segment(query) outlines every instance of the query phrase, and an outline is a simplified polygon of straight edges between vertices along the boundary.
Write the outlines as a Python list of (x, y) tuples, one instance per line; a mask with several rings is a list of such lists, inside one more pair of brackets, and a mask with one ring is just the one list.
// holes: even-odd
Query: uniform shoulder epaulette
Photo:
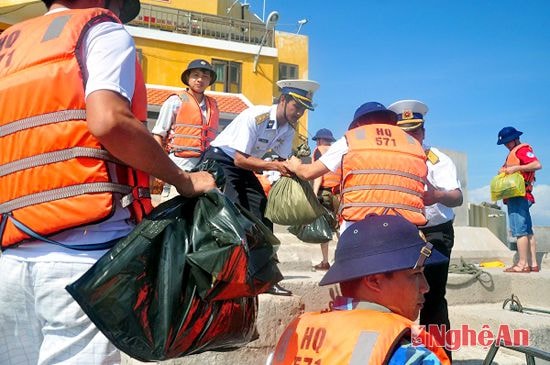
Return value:
[(270, 114), (271, 113), (267, 112), (256, 116), (255, 119), (257, 125), (258, 125), (269, 119)]
[(427, 158), (433, 165), (437, 164), (440, 160), (438, 156), (430, 149), (428, 149), (427, 151), (426, 149), (426, 154)]

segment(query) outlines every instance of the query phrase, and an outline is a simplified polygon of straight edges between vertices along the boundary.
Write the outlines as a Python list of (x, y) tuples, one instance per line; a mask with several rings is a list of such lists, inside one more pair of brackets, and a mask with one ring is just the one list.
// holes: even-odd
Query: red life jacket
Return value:
[[(509, 153), (506, 159), (504, 166), (515, 166), (522, 165), (516, 153), (521, 148), (528, 148), (529, 152), (533, 152), (532, 147), (525, 143), (521, 143), (513, 148)], [(532, 195), (533, 185), (535, 181), (535, 172), (533, 171), (525, 172), (527, 171), (520, 171), (523, 177), (525, 182), (526, 192), (526, 196)]]
[[(353, 310), (339, 310), (323, 313), (317, 312), (304, 314), (292, 321), (282, 334), (275, 349), (272, 365), (311, 364), (351, 364), (352, 357), (361, 359), (361, 364), (381, 365), (387, 363), (403, 338), (411, 339), (411, 329), (415, 323), (395, 313), (385, 313), (368, 309), (355, 309)], [(440, 359), (442, 364), (451, 364), (444, 350), (430, 334), (423, 330), (415, 335), (415, 341), (419, 340)]]
[(217, 134), (219, 125), (219, 112), (215, 99), (206, 95), (204, 97), (207, 107), (207, 119), (204, 118), (199, 104), (193, 95), (189, 91), (185, 91), (179, 96), (182, 102), (174, 124), (172, 127), (173, 133), (169, 142), (169, 150), (179, 157), (199, 157), (209, 146), (211, 141), (214, 140)]
[[(97, 223), (108, 219), (114, 212), (116, 199), (120, 199), (123, 207), (130, 206), (133, 217), (138, 221), (151, 210), (148, 175), (124, 165), (110, 154), (88, 130), (86, 120), (84, 65), (80, 52), (83, 33), (92, 25), (102, 22), (120, 22), (112, 12), (97, 8), (62, 11), (42, 16), (13, 25), (0, 36), (0, 87), (0, 193), (0, 234), (2, 247), (15, 245), (30, 237), (13, 224), (11, 217), (44, 237), (75, 227)], [(131, 110), (139, 121), (146, 122), (146, 91), (140, 67), (136, 59), (136, 81)], [(108, 162), (116, 165), (116, 181), (110, 175)]]
[(400, 215), (418, 226), (425, 225), (423, 196), (427, 173), (426, 156), (420, 143), (397, 126), (375, 124), (361, 126), (348, 131), (345, 135), (349, 148), (348, 153), (343, 156), (342, 165), (342, 180), (340, 214), (346, 221), (359, 221), (369, 214), (389, 214)]

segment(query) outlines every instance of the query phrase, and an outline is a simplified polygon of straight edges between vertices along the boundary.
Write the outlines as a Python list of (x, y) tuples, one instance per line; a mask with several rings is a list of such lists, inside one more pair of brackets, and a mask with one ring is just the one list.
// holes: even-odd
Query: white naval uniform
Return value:
[(250, 211), (254, 216), (263, 221), (266, 226), (272, 230), (273, 224), (264, 216), (267, 199), (260, 183), (252, 171), (235, 166), (234, 161), (236, 151), (257, 158), (262, 158), (270, 149), (279, 156), (285, 158), (289, 156), (292, 151), (292, 142), (295, 131), (289, 124), (279, 125), (276, 119), (277, 104), (270, 106), (254, 106), (242, 112), (212, 141), (209, 149), (203, 154), (202, 158), (216, 161), (224, 171), (225, 179), (224, 194), (232, 201), (238, 203)]
[[(448, 191), (462, 188), (458, 179), (456, 167), (450, 157), (434, 147), (423, 145), (424, 150), (429, 152), (427, 153), (428, 157), (427, 162), (428, 172), (427, 179), (436, 189)], [(439, 203), (424, 207), (427, 221), (426, 225), (422, 227), (433, 227), (453, 220), (455, 216), (453, 209)]]
[(288, 158), (292, 151), (292, 142), (295, 131), (288, 123), (282, 126), (278, 125), (276, 118), (277, 104), (270, 106), (254, 106), (247, 109), (240, 114), (211, 142), (211, 146), (219, 148), (230, 157), (234, 159), (236, 151), (258, 158), (262, 158), (268, 150), (272, 149), (277, 155), (283, 158)]

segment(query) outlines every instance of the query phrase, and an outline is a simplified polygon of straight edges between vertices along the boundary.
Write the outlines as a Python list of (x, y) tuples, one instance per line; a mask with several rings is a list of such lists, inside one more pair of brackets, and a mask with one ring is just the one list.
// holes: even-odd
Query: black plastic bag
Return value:
[(200, 197), (188, 199), (179, 196), (160, 205), (125, 238), (120, 241), (87, 272), (67, 289), (94, 323), (116, 347), (130, 356), (141, 361), (163, 360), (206, 351), (232, 349), (247, 343), (254, 338), (257, 309), (257, 295), (282, 279), (275, 256), (279, 241), (262, 223), (251, 218), (249, 213), (238, 208), (219, 192), (212, 191)]
[(297, 236), (302, 241), (308, 243), (322, 243), (329, 242), (333, 237), (333, 231), (336, 226), (335, 222), (335, 217), (324, 207), (325, 212), (309, 224), (301, 225), (295, 225), (288, 228), (289, 232)]

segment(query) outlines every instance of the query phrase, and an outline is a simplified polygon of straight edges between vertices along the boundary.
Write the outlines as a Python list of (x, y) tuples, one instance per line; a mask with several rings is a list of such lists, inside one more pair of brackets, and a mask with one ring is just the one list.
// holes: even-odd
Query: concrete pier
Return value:
[[(550, 258), (547, 253), (540, 252), (539, 257), (542, 271), (538, 273), (520, 274), (504, 273), (502, 268), (486, 268), (478, 277), (469, 274), (451, 273), (448, 280), (447, 295), (452, 326), (457, 329), (465, 326), (476, 331), (488, 328), (497, 335), (501, 325), (508, 325), (510, 329), (528, 329), (530, 345), (550, 352), (550, 315), (534, 312), (520, 313), (501, 308), (503, 302), (513, 294), (519, 298), (523, 306), (550, 310)], [(281, 241), (279, 253), (280, 267), (285, 277), (281, 284), (295, 293), (292, 297), (280, 297), (264, 294), (259, 296), (260, 305), (257, 326), (260, 337), (239, 350), (228, 352), (211, 352), (160, 362), (164, 365), (217, 364), (264, 364), (287, 323), (302, 310), (315, 311), (327, 308), (332, 297), (338, 294), (338, 286), (319, 287), (318, 282), (325, 273), (313, 271), (311, 267), (322, 259), (319, 245), (304, 243), (288, 232), (285, 227), (277, 226), (274, 231)], [(501, 261), (508, 266), (514, 261), (514, 253), (486, 228), (474, 227), (455, 227), (456, 240), (451, 259), (452, 264), (466, 263), (476, 265), (484, 261)], [(473, 347), (471, 343), (454, 352), (454, 364), (472, 365), (481, 364), (489, 349), (477, 343)], [(525, 364), (525, 357), (518, 353), (501, 349), (495, 358), (495, 364), (508, 365)], [(124, 356), (125, 365), (137, 365), (142, 363)], [(334, 258), (335, 240), (329, 244), (330, 259)], [(547, 247), (544, 242), (538, 247)], [(537, 364), (544, 363), (537, 360)]]

